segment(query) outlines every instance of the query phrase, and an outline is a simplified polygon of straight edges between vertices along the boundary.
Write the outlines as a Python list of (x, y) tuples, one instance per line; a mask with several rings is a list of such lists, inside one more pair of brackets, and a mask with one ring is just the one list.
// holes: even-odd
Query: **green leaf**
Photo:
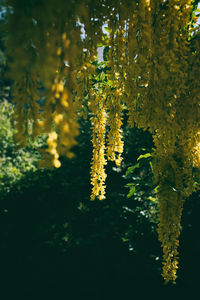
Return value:
[(111, 33), (112, 31), (112, 29), (108, 27), (103, 27), (103, 28), (106, 32)]
[(108, 80), (107, 83), (108, 86), (112, 87), (113, 86), (113, 82), (110, 80)]
[(100, 74), (100, 80), (103, 81), (105, 80), (105, 74), (106, 73), (102, 72)]
[(128, 167), (127, 171), (126, 172), (126, 176), (129, 174), (133, 173), (135, 169), (140, 167), (139, 163), (135, 164), (134, 166)]
[(151, 157), (152, 156), (151, 153), (145, 153), (147, 154), (140, 155), (137, 160), (138, 161), (141, 159)]
[(136, 192), (136, 188), (134, 185), (130, 190), (127, 196), (127, 198), (128, 198), (132, 197), (135, 193)]
[(159, 187), (159, 185), (157, 185), (154, 189), (154, 190), (157, 194)]
[(131, 183), (129, 183), (125, 185), (125, 187), (129, 187), (129, 188), (133, 186), (135, 184)]
[(155, 203), (157, 202), (157, 198), (153, 197), (148, 197), (149, 200)]

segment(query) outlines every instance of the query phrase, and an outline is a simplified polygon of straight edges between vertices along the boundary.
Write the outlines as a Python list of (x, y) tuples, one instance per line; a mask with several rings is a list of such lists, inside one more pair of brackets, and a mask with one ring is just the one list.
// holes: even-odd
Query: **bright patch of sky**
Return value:
[[(6, 7), (5, 6), (1, 6), (0, 9), (0, 20), (2, 17), (2, 15), (6, 13)], [(0, 6), (1, 4), (1, 0), (0, 1)]]
[[(197, 24), (200, 24), (200, 16), (197, 21)], [(200, 9), (200, 3), (199, 1), (197, 9)]]
[[(102, 46), (103, 47), (98, 47), (97, 50), (98, 59), (101, 63), (103, 60), (103, 51), (104, 47)], [(84, 39), (86, 37), (86, 33), (84, 28), (84, 24), (81, 23), (79, 19), (77, 22), (81, 27), (81, 33), (82, 31), (81, 38), (82, 39)], [(106, 22), (105, 23), (102, 27), (102, 29), (103, 33), (108, 35), (108, 32), (104, 29), (109, 25)], [(3, 13), (5, 13), (5, 8), (1, 9), (3, 10), (0, 10), (0, 20), (2, 17)], [(197, 21), (196, 26), (200, 25), (200, 16)], [(199, 1), (197, 9), (200, 9), (200, 3)], [(0, 0), (0, 4), (1, 4), (1, 0)], [(199, 15), (199, 12), (198, 13)]]
[[(81, 38), (82, 40), (85, 39), (86, 35), (85, 28), (84, 29), (84, 24), (81, 23), (79, 19), (77, 22), (77, 23), (80, 27), (81, 25)], [(102, 62), (103, 60), (103, 51), (104, 47), (102, 46), (103, 47), (98, 47), (97, 50), (97, 54), (99, 62)], [(108, 35), (108, 32), (104, 29), (109, 25), (106, 22), (105, 23), (102, 27), (102, 29), (103, 33)]]

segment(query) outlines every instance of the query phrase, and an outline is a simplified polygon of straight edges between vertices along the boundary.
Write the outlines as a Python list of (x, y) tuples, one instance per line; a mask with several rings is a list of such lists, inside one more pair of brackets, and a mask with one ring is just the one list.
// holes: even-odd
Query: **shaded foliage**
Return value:
[[(17, 145), (14, 140), (14, 131), (12, 121), (13, 110), (13, 106), (6, 100), (0, 103), (0, 180), (0, 190), (2, 198), (3, 195), (10, 191), (14, 184), (18, 182), (25, 174), (31, 170), (36, 172), (38, 159), (40, 156), (39, 152), (35, 149), (44, 145), (45, 137), (39, 137), (33, 141), (29, 140), (29, 145), (25, 148), (19, 149)], [(23, 185), (17, 187), (18, 190), (23, 189)]]
[[(1, 111), (0, 141), (1, 161), (1, 192), (0, 228), (1, 242), (0, 247), (2, 263), (1, 269), (4, 276), (4, 287), (7, 295), (12, 291), (8, 288), (12, 285), (14, 294), (26, 295), (30, 300), (31, 294), (34, 298), (39, 295), (44, 299), (52, 295), (57, 298), (60, 293), (73, 298), (87, 295), (87, 299), (104, 299), (108, 296), (111, 300), (118, 296), (125, 298), (129, 295), (150, 296), (150, 291), (155, 297), (155, 291), (175, 296), (198, 287), (198, 272), (199, 240), (198, 236), (199, 218), (199, 194), (193, 194), (189, 200), (185, 203), (185, 207), (182, 224), (183, 229), (181, 237), (181, 255), (180, 259), (182, 267), (179, 271), (179, 279), (176, 287), (163, 287), (160, 277), (161, 261), (160, 246), (157, 241), (157, 234), (155, 229), (157, 212), (155, 202), (149, 198), (154, 198), (152, 175), (148, 157), (137, 160), (140, 155), (151, 152), (152, 144), (151, 135), (138, 129), (130, 129), (124, 126), (125, 156), (122, 167), (117, 168), (110, 162), (107, 167), (107, 201), (89, 201), (90, 188), (89, 179), (90, 175), (89, 164), (91, 159), (90, 124), (84, 120), (79, 140), (79, 145), (74, 150), (77, 156), (72, 160), (63, 159), (61, 168), (57, 170), (37, 170), (36, 165), (39, 156), (35, 149), (35, 144), (31, 144), (27, 149), (18, 150), (13, 141), (13, 133), (10, 120), (13, 108), (4, 99)], [(130, 187), (129, 197), (127, 198), (128, 191)], [(43, 140), (36, 142), (41, 144)]]
[[(61, 169), (28, 170), (21, 179), (15, 182), (9, 192), (1, 200), (1, 213), (0, 224), (2, 269), (4, 276), (6, 294), (13, 293), (7, 288), (11, 283), (16, 293), (34, 298), (39, 291), (41, 298), (53, 295), (57, 297), (67, 291), (69, 295), (75, 297), (86, 296), (90, 299), (100, 299), (108, 297), (126, 297), (135, 293), (141, 297), (149, 295), (156, 287), (157, 293), (179, 293), (187, 288), (195, 288), (196, 280), (194, 271), (192, 278), (194, 259), (198, 254), (198, 239), (194, 240), (195, 230), (198, 230), (198, 218), (197, 213), (198, 201), (198, 193), (186, 203), (187, 207), (183, 220), (183, 229), (181, 244), (181, 251), (186, 269), (180, 269), (180, 273), (176, 288), (169, 286), (164, 288), (160, 277), (161, 259), (161, 253), (155, 229), (155, 213), (149, 214), (149, 209), (152, 203), (148, 198), (150, 191), (151, 183), (146, 176), (141, 175), (149, 172), (149, 164), (143, 162), (140, 167), (136, 169), (137, 174), (130, 174), (130, 178), (126, 177), (127, 168), (137, 163), (138, 156), (143, 152), (150, 151), (152, 146), (151, 136), (138, 129), (125, 129), (125, 157), (121, 168), (116, 168), (111, 162), (107, 167), (108, 176), (107, 189), (107, 200), (90, 202), (89, 165), (91, 153), (90, 130), (88, 121), (83, 121), (82, 131), (79, 137), (79, 145), (74, 150), (77, 156), (72, 160), (63, 159)], [(127, 183), (134, 180), (133, 176), (140, 178), (139, 189), (136, 190), (132, 197), (127, 198)], [(191, 249), (188, 245), (195, 242), (195, 249)], [(140, 193), (143, 188), (145, 193)], [(149, 183), (146, 187), (143, 183)]]
[[(84, 121), (84, 125), (79, 140), (79, 146), (75, 148), (76, 158), (72, 160), (63, 160), (61, 169), (28, 171), (22, 179), (16, 183), (0, 205), (3, 209), (1, 216), (1, 233), (3, 241), (1, 248), (5, 263), (5, 274), (12, 274), (12, 281), (17, 276), (16, 284), (19, 290), (25, 293), (36, 292), (38, 288), (44, 290), (53, 282), (54, 290), (65, 289), (66, 285), (74, 289), (77, 284), (82, 292), (94, 292), (100, 288), (102, 295), (119, 281), (121, 293), (129, 285), (121, 278), (125, 276), (130, 284), (131, 279), (139, 277), (141, 281), (144, 271), (147, 278), (153, 271), (155, 277), (159, 275), (159, 268), (158, 264), (151, 269), (160, 247), (156, 241), (155, 231), (147, 217), (139, 213), (145, 209), (144, 201), (139, 201), (126, 197), (127, 191), (125, 174), (127, 167), (130, 163), (125, 158), (122, 169), (113, 169), (113, 164), (108, 164), (108, 178), (107, 201), (90, 201), (89, 164), (91, 154), (90, 131), (88, 122)], [(147, 241), (155, 241), (153, 248), (143, 247)], [(147, 143), (143, 140), (138, 139), (138, 142)], [(141, 263), (145, 269), (140, 271)], [(127, 157), (131, 150), (127, 148)], [(135, 155), (133, 147), (132, 160)], [(136, 130), (134, 135), (140, 134)], [(141, 260), (137, 259), (139, 253)]]

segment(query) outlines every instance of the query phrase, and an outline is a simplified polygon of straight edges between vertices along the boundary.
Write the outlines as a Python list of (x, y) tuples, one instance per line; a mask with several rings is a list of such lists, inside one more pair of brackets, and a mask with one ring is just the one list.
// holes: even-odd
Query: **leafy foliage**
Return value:
[[(39, 152), (36, 149), (40, 148), (44, 143), (44, 137), (39, 137), (33, 141), (30, 140), (28, 147), (20, 149), (16, 145), (13, 137), (15, 130), (13, 129), (12, 118), (13, 112), (13, 108), (12, 104), (6, 101), (0, 102), (0, 191), (1, 195), (4, 193), (8, 193), (13, 186), (17, 184), (17, 182), (23, 178), (27, 172), (36, 171), (37, 167), (37, 163), (40, 156)], [(23, 189), (23, 186), (18, 186), (17, 189)]]
[[(53, 1), (49, 5), (45, 21), (38, 11), (32, 20), (26, 12), (22, 24), (27, 21), (27, 37), (33, 29), (40, 29), (37, 23), (43, 22), (46, 41), (46, 52), (39, 42), (41, 36), (39, 31), (26, 41), (21, 36), (22, 31), (17, 29), (18, 39), (16, 38), (13, 25), (21, 12), (25, 12), (28, 5), (20, 0), (20, 6), (13, 1), (17, 14), (10, 14), (11, 21), (9, 29), (11, 33), (10, 49), (16, 57), (8, 62), (15, 80), (14, 85), (18, 103), (18, 125), (19, 138), (24, 139), (23, 111), (29, 112), (34, 119), (31, 125), (35, 131), (50, 129), (49, 124), (53, 121), (62, 137), (58, 141), (56, 132), (49, 133), (56, 139), (48, 139), (49, 153), (53, 155), (54, 166), (60, 166), (59, 155), (65, 169), (55, 170), (37, 170), (36, 165), (39, 155), (34, 148), (43, 145), (43, 137), (29, 142), (28, 147), (18, 150), (13, 141), (13, 134), (9, 119), (12, 114), (12, 108), (5, 99), (9, 96), (10, 86), (1, 80), (1, 97), (3, 104), (1, 123), (1, 192), (4, 199), (9, 200), (3, 207), (8, 217), (4, 223), (11, 222), (11, 231), (6, 229), (4, 243), (8, 246), (18, 245), (17, 256), (21, 258), (20, 249), (29, 250), (32, 256), (30, 260), (34, 262), (38, 249), (44, 254), (47, 249), (59, 250), (61, 254), (81, 248), (85, 256), (88, 248), (96, 251), (102, 244), (106, 254), (106, 245), (112, 247), (111, 256), (115, 251), (115, 247), (124, 248), (126, 253), (140, 254), (148, 263), (160, 259), (160, 255), (155, 255), (157, 248), (144, 248), (145, 243), (152, 241), (155, 236), (155, 223), (157, 223), (157, 201), (159, 205), (159, 237), (164, 250), (164, 263), (163, 276), (167, 282), (176, 279), (178, 237), (181, 231), (180, 220), (182, 209), (183, 198), (191, 194), (196, 183), (193, 178), (193, 165), (199, 166), (198, 102), (195, 97), (198, 92), (193, 74), (198, 74), (198, 53), (199, 45), (194, 43), (198, 40), (198, 29), (196, 36), (192, 37), (197, 15), (185, 1), (182, 5), (168, 5), (168, 1), (163, 1), (158, 10), (157, 15), (151, 13), (155, 8), (153, 2), (145, 1), (132, 7), (137, 12), (126, 19), (122, 18), (129, 14), (129, 0), (125, 12), (120, 4), (116, 11), (119, 28), (109, 18), (109, 27), (105, 28), (110, 36), (101, 37), (105, 46), (103, 57), (107, 62), (100, 65), (94, 61), (92, 48), (88, 50), (89, 55), (77, 71), (77, 79), (71, 71), (70, 64), (75, 66), (77, 56), (82, 54), (77, 44), (83, 45), (79, 35), (79, 28), (74, 17), (74, 26), (68, 25), (69, 41), (65, 32), (59, 35), (53, 29), (57, 29), (54, 22), (45, 22), (52, 18)], [(62, 157), (64, 148), (78, 133), (78, 126), (75, 122), (71, 86), (78, 99), (79, 115), (81, 109), (92, 118), (94, 145), (94, 151), (101, 142), (100, 150), (93, 152), (95, 158), (94, 169), (99, 170), (104, 157), (104, 138), (109, 128), (111, 140), (108, 150), (114, 150), (109, 157), (118, 152), (120, 159), (115, 159), (117, 166), (108, 163), (107, 170), (111, 177), (108, 190), (107, 202), (88, 202), (89, 185), (84, 180), (88, 180), (89, 170), (84, 164), (92, 154), (90, 144), (85, 142), (79, 144), (81, 149), (75, 148), (76, 158), (70, 162)], [(154, 138), (154, 151), (149, 145), (137, 147), (137, 139), (141, 134), (143, 143), (146, 136), (144, 132), (135, 131), (136, 140), (133, 145), (137, 150), (126, 151), (128, 155), (132, 153), (131, 162), (125, 159), (120, 167), (123, 144), (121, 132), (122, 119), (124, 106), (129, 109), (129, 123), (137, 122), (137, 127), (149, 129)], [(42, 114), (47, 123), (38, 121), (42, 106), (38, 105), (38, 78), (23, 75), (24, 70), (29, 72), (31, 66), (36, 73), (41, 70), (41, 77), (53, 103), (62, 103), (62, 112), (58, 104), (56, 113), (52, 115), (52, 107), (48, 97), (44, 97), (46, 104)], [(93, 98), (83, 96), (82, 88), (79, 84), (86, 81)], [(37, 46), (40, 59), (37, 65), (29, 64)], [(91, 34), (92, 38), (86, 35), (95, 44), (99, 43), (99, 32), (94, 30)], [(6, 60), (2, 50), (0, 56), (1, 73), (6, 68)], [(81, 5), (77, 10), (84, 22), (87, 17)], [(102, 11), (98, 17), (100, 31), (105, 18)], [(24, 43), (20, 50), (15, 52), (17, 42), (21, 39)], [(158, 25), (154, 30), (149, 26), (143, 26), (146, 22), (153, 23)], [(14, 244), (8, 237), (10, 232), (15, 232)], [(33, 105), (27, 105), (26, 98), (36, 100)], [(151, 41), (157, 40), (163, 44), (158, 48)], [(197, 109), (188, 115), (188, 110), (196, 105)], [(101, 170), (93, 175), (98, 175), (106, 177)], [(17, 240), (23, 241), (24, 236), (28, 237), (25, 245)], [(92, 23), (97, 19), (90, 18), (85, 24)], [(157, 105), (154, 110), (151, 104), (152, 98)], [(170, 27), (163, 31), (158, 28), (166, 25)], [(106, 129), (106, 112), (109, 116), (109, 122)], [(189, 32), (184, 29), (190, 19)], [(152, 169), (156, 179), (156, 186), (152, 179)], [(66, 61), (69, 69), (66, 73), (62, 71), (66, 66)], [(23, 88), (25, 96), (21, 102), (21, 92)], [(152, 67), (156, 78), (152, 82)], [(87, 121), (84, 131), (90, 131)], [(124, 130), (124, 141), (129, 130)], [(194, 7), (198, 1), (189, 1)], [(188, 96), (195, 100), (192, 106)], [(125, 55), (138, 51), (138, 55)], [(72, 152), (67, 152), (68, 157), (72, 157)], [(128, 186), (129, 192), (127, 196), (125, 191)], [(130, 47), (126, 43), (132, 39)], [(73, 139), (70, 148), (76, 143)], [(43, 60), (48, 63), (42, 67)], [(168, 22), (168, 18), (172, 18), (173, 22)], [(173, 51), (168, 51), (169, 44)], [(58, 76), (58, 68), (62, 70)], [(167, 8), (172, 13), (168, 15)], [(129, 27), (124, 26), (129, 21)], [(175, 60), (176, 54), (180, 60)], [(126, 99), (122, 105), (122, 98)], [(33, 239), (39, 243), (34, 244)], [(140, 93), (135, 93), (140, 88)], [(45, 57), (44, 53), (50, 54)], [(189, 124), (187, 129), (185, 123)]]

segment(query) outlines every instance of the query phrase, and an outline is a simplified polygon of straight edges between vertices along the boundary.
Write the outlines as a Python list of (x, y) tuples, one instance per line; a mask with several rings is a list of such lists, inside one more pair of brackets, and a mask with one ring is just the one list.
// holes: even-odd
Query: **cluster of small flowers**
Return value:
[[(9, 75), (14, 80), (13, 95), (16, 103), (15, 118), (17, 131), (16, 138), (22, 145), (26, 145), (27, 119), (33, 119), (33, 136), (45, 132), (50, 133), (47, 141), (48, 149), (44, 150), (42, 167), (52, 163), (56, 167), (60, 166), (59, 155), (73, 157), (72, 148), (76, 143), (75, 139), (79, 132), (78, 118), (83, 115), (84, 97), (86, 90), (89, 96), (89, 105), (91, 120), (93, 152), (91, 167), (91, 177), (92, 189), (91, 200), (105, 198), (106, 160), (113, 160), (117, 165), (121, 164), (123, 148), (122, 120), (124, 107), (128, 111), (129, 123), (152, 133), (155, 147), (153, 153), (153, 171), (158, 188), (159, 212), (158, 234), (163, 248), (163, 276), (166, 282), (176, 280), (178, 245), (183, 200), (194, 191), (193, 167), (200, 167), (200, 124), (199, 87), (198, 78), (200, 63), (198, 38), (194, 40), (191, 50), (188, 40), (190, 28), (186, 26), (190, 21), (192, 9), (192, 0), (160, 0), (112, 1), (84, 0), (86, 1), (63, 0), (37, 1), (37, 6), (31, 1), (26, 4), (22, 0), (16, 1), (6, 0), (14, 8), (8, 18), (7, 30), (9, 34), (7, 44), (9, 59)], [(95, 74), (95, 68), (92, 62), (95, 58), (98, 43), (104, 43), (109, 46), (107, 58), (107, 81), (97, 89), (92, 87), (91, 74)], [(109, 27), (108, 37), (102, 31), (102, 26), (107, 23)], [(83, 38), (81, 28), (86, 31)]]

